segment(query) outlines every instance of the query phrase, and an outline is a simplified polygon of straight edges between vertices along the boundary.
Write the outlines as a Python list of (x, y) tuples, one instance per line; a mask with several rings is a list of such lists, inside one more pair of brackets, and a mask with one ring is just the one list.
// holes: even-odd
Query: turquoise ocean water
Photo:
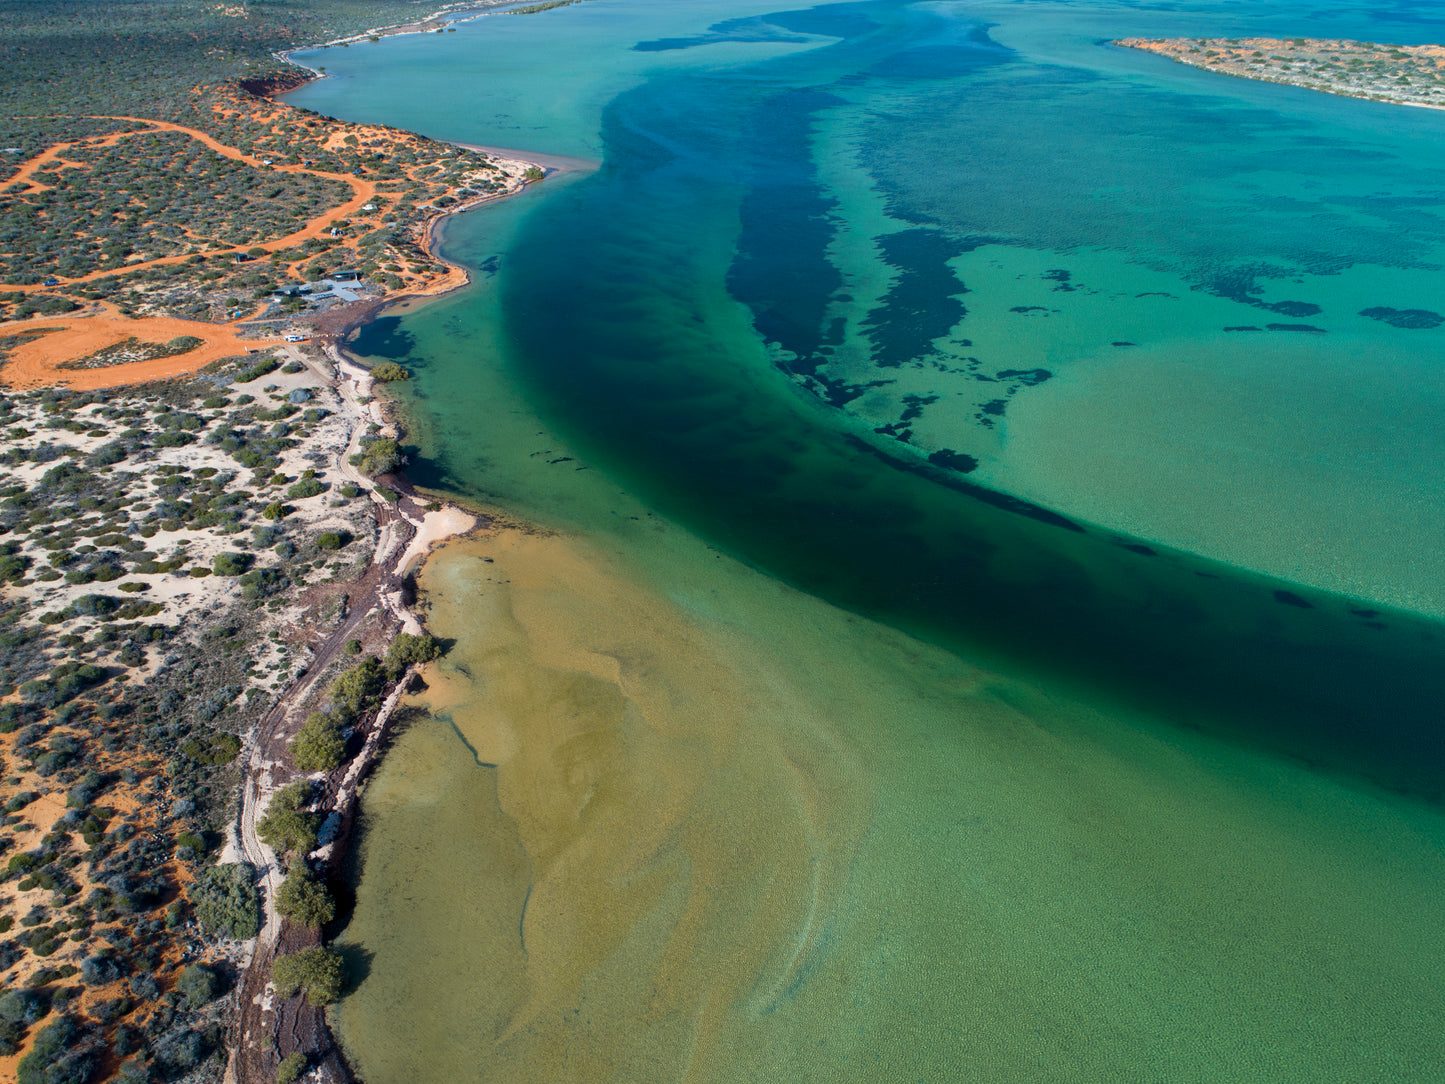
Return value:
[[(366, 1080), (519, 1076), (559, 1080), (566, 1051), (609, 1050), (574, 1079), (753, 1080), (784, 1065), (792, 1079), (1429, 1079), (1439, 1050), (1442, 634), (1442, 278), (1445, 115), (1212, 76), (1107, 44), (1119, 36), (1311, 36), (1419, 43), (1445, 31), (1430, 4), (847, 3), (795, 10), (719, 3), (596, 3), (310, 56), (331, 75), (290, 100), (347, 119), (383, 121), (446, 139), (588, 158), (600, 164), (448, 225), (447, 253), (479, 271), (471, 290), (361, 332), (356, 351), (405, 361), (416, 479), (564, 532), (692, 631), (673, 657), (598, 623), (589, 652), (618, 660), (637, 729), (592, 767), (606, 780), (647, 778), (663, 733), (710, 764), (703, 659), (747, 689), (752, 737), (799, 769), (812, 838), (806, 923), (779, 912), (753, 942), (734, 904), (656, 909), (571, 986), (514, 952), (531, 921), (557, 961), (582, 960), (590, 913), (546, 924), (526, 900), (553, 883), (631, 883), (597, 857), (602, 826), (580, 818), (565, 863), (535, 842), (536, 795), (517, 799), (505, 760), (480, 762), (461, 741), (499, 710), (498, 677), (482, 677), (488, 635), (458, 601), (503, 591), (479, 564), (442, 562), (462, 697), (400, 742), (374, 787), (350, 941), (370, 960), (339, 1021)], [(708, 862), (738, 885), (791, 883), (789, 859), (748, 851), (747, 789), (770, 778), (767, 759), (680, 804), (689, 826), (649, 870), (686, 898)], [(750, 980), (787, 968), (783, 993), (704, 979), (658, 955), (700, 936), (699, 963), (786, 940)], [(405, 857), (439, 836), (469, 858), (423, 900)], [(656, 816), (641, 785), (621, 798), (608, 832), (639, 831)], [(464, 960), (424, 997), (397, 998), (426, 960)], [(648, 997), (614, 979), (623, 968), (683, 991)], [(451, 1019), (429, 1054), (396, 1042)]]

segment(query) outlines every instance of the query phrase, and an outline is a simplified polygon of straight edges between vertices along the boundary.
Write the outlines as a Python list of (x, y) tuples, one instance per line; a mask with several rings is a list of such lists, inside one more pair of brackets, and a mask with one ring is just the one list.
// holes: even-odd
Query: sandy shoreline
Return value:
[[(436, 211), (419, 224), (420, 244), (426, 255), (450, 270), (427, 287), (335, 309), (313, 324), (336, 371), (335, 387), (356, 422), (351, 440), (335, 458), (337, 471), (372, 495), (380, 529), (372, 564), (366, 576), (372, 592), (354, 600), (357, 613), (383, 609), (400, 633), (425, 634), (411, 586), (419, 569), (440, 545), (465, 538), (487, 523), (486, 516), (449, 501), (419, 499), (403, 472), (379, 480), (366, 477), (348, 462), (364, 433), (374, 425), (379, 436), (397, 438), (402, 434), (391, 403), (361, 363), (343, 345), (352, 332), (387, 313), (412, 311), (470, 284), (471, 270), (440, 254), (447, 219), (518, 193), (541, 178), (525, 176), (534, 168), (545, 174), (595, 168), (589, 161), (487, 148), (483, 151), (506, 169), (509, 187)], [(322, 1014), (275, 998), (268, 981), (271, 962), (279, 952), (298, 948), (274, 912), (274, 891), (266, 893), (267, 922), (244, 975), (239, 1044), (232, 1052), (227, 1081), (266, 1081), (270, 1064), (264, 1041), (279, 1028), (289, 1030), (298, 1049), (327, 1051), (324, 1062), (334, 1080), (355, 1078)], [(341, 643), (339, 628), (317, 654), (306, 676), (291, 689), (253, 745), (237, 828), (240, 856), (258, 866), (273, 889), (279, 882), (279, 860), (256, 836), (255, 825), (276, 782), (274, 778), (312, 681), (323, 673)], [(347, 857), (352, 827), (359, 816), (362, 785), (385, 753), (390, 720), (418, 668), (413, 667), (392, 687), (370, 727), (360, 752), (336, 771), (328, 808), (346, 827), (315, 856), (327, 868), (338, 869)], [(423, 32), (424, 22), (391, 29), (391, 33)], [(377, 492), (389, 488), (400, 499), (385, 502)], [(285, 57), (318, 79), (325, 74)]]
[(542, 153), (532, 151), (455, 141), (452, 145), (503, 159), (519, 160), (541, 167), (545, 173), (589, 172), (600, 168), (602, 162), (592, 159)]
[[(239, 1035), (225, 1078), (231, 1082), (269, 1081), (272, 1057), (267, 1048), (279, 1030), (289, 1033), (293, 1047), (321, 1057), (333, 1080), (352, 1079), (323, 1015), (293, 999), (276, 999), (268, 978), (274, 957), (319, 942), (315, 932), (283, 923), (274, 902), (284, 872), (278, 855), (258, 837), (257, 825), (273, 793), (287, 782), (307, 775), (290, 769), (290, 742), (308, 708), (343, 655), (346, 640), (378, 612), (394, 631), (423, 636), (425, 631), (409, 584), (416, 569), (438, 544), (465, 536), (484, 524), (482, 518), (456, 505), (434, 501), (422, 505), (401, 474), (372, 479), (350, 464), (363, 436), (375, 427), (384, 438), (398, 435), (368, 370), (332, 344), (326, 353), (335, 366), (334, 386), (351, 426), (350, 440), (335, 451), (332, 465), (338, 474), (370, 495), (378, 529), (370, 565), (349, 590), (350, 611), (316, 649), (300, 678), (287, 688), (250, 737), (239, 811), (227, 852), (231, 859), (251, 863), (266, 885), (264, 926), (248, 957), (241, 981)], [(320, 811), (339, 825), (337, 833), (310, 856), (317, 866), (336, 872), (346, 858), (359, 814), (362, 786), (387, 749), (392, 716), (422, 667), (412, 666), (389, 687), (383, 704), (367, 724), (362, 749), (323, 778)], [(383, 489), (397, 496), (383, 499)]]

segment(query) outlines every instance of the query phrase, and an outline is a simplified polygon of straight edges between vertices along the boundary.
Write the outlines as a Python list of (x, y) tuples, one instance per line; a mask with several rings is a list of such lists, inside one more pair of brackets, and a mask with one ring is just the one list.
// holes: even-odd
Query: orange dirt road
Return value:
[[(163, 317), (127, 318), (109, 312), (89, 316), (48, 318), (0, 323), (0, 336), (14, 335), (55, 327), (35, 340), (10, 349), (10, 359), (0, 366), (0, 383), (15, 389), (62, 386), (81, 391), (116, 387), (190, 374), (219, 359), (244, 354), (248, 348), (275, 346), (277, 341), (245, 339), (233, 327)], [(206, 340), (202, 346), (177, 356), (89, 369), (60, 369), (60, 363), (83, 358), (133, 337), (143, 342), (164, 343), (183, 334)]]
[[(148, 125), (142, 130), (105, 137), (106, 144), (112, 144), (128, 136), (157, 131), (168, 131), (186, 134), (221, 155), (244, 163), (260, 171), (303, 173), (344, 183), (353, 189), (354, 195), (350, 200), (318, 216), (301, 229), (285, 236), (261, 242), (211, 250), (209, 256), (249, 251), (253, 248), (275, 251), (292, 247), (310, 239), (322, 237), (334, 219), (356, 217), (363, 207), (378, 197), (377, 184), (356, 177), (294, 165), (265, 166), (257, 159), (219, 142), (204, 132), (169, 122), (122, 116), (104, 116), (89, 119), (110, 119)], [(184, 262), (190, 254), (178, 254), (94, 272), (74, 278), (59, 278), (60, 285), (66, 286), (139, 270)], [(23, 165), (11, 184), (20, 179), (28, 180), (37, 169), (49, 162), (65, 147), (92, 142), (88, 139), (52, 147)], [(7, 286), (3, 289), (27, 293), (49, 289), (41, 284)]]

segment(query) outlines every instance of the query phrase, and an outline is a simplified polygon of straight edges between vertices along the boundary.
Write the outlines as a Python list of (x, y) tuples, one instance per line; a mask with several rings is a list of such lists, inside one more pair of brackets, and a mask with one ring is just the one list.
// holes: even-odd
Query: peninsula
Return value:
[(1445, 109), (1445, 47), (1437, 45), (1410, 46), (1309, 38), (1173, 39), (1126, 38), (1115, 41), (1116, 45), (1157, 53), (1178, 62), (1227, 75), (1286, 84), (1329, 93), (1396, 104)]

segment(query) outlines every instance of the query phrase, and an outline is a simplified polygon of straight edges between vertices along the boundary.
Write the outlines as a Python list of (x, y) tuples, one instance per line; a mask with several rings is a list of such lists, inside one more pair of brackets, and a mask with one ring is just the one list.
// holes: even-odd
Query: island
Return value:
[(1114, 41), (1115, 45), (1157, 53), (1182, 63), (1223, 74), (1285, 84), (1340, 95), (1396, 104), (1445, 109), (1445, 47), (1437, 45), (1390, 45), (1348, 40), (1247, 38), (1237, 39), (1153, 39), (1127, 38)]

